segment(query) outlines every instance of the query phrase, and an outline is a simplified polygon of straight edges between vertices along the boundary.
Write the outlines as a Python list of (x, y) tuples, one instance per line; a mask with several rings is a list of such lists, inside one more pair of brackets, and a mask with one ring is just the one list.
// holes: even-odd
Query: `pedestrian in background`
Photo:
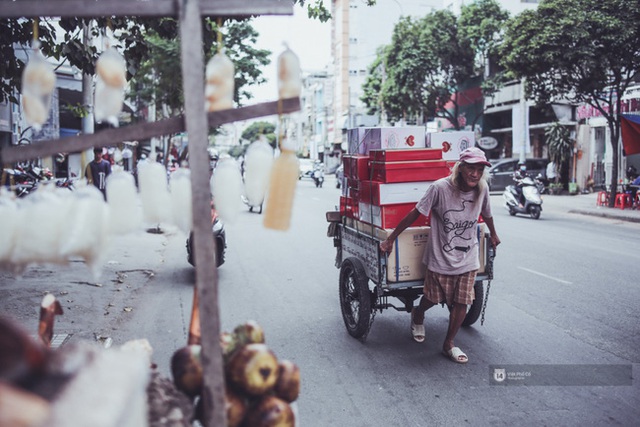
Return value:
[(101, 191), (105, 200), (106, 200), (106, 179), (111, 173), (111, 163), (108, 161), (103, 159), (102, 155), (103, 151), (102, 148), (93, 148), (94, 160), (87, 165), (85, 172), (85, 176), (88, 182), (93, 185)]
[(424, 294), (421, 298), (418, 306), (413, 308), (411, 315), (411, 331), (413, 339), (419, 343), (425, 340), (424, 315), (426, 310), (440, 303), (444, 303), (450, 308), (449, 325), (442, 349), (443, 353), (454, 362), (467, 363), (468, 357), (462, 350), (454, 345), (454, 339), (466, 315), (467, 307), (475, 298), (474, 285), (479, 263), (478, 219), (481, 214), (489, 229), (491, 238), (491, 244), (494, 248), (501, 243), (495, 229), (490, 203), (487, 180), (488, 176), (487, 167), (491, 166), (481, 149), (473, 147), (463, 151), (453, 168), (450, 176), (435, 181), (427, 190), (414, 209), (407, 214), (385, 241), (380, 243), (381, 251), (390, 252), (396, 238), (422, 215), (431, 215), (431, 229), (425, 250), (423, 261), (427, 268), (424, 283)]

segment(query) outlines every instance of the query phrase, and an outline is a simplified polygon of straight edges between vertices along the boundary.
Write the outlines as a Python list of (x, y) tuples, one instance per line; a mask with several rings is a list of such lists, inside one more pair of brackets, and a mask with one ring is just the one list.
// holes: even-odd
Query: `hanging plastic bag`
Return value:
[(235, 71), (233, 62), (223, 52), (217, 52), (208, 62), (206, 68), (206, 84), (205, 88), (206, 108), (209, 112), (233, 108), (234, 86), (235, 88), (234, 75)]
[(104, 121), (108, 122), (115, 127), (119, 125), (118, 117), (122, 110), (126, 85), (126, 63), (123, 57), (114, 48), (110, 47), (101, 54), (96, 64), (96, 72), (97, 76), (94, 100), (94, 112), (96, 122), (100, 123)]
[(40, 50), (40, 41), (33, 41), (32, 53), (22, 75), (22, 105), (27, 123), (32, 126), (38, 132), (48, 119), (52, 95), (55, 88), (56, 76), (52, 66), (47, 61)]
[(142, 212), (136, 187), (134, 177), (128, 172), (122, 170), (115, 171), (108, 176), (106, 183), (107, 204), (110, 210), (109, 233), (120, 235), (126, 234), (142, 228)]
[(226, 158), (219, 161), (210, 180), (210, 186), (215, 208), (219, 216), (225, 222), (234, 223), (243, 207), (242, 200), (243, 186), (241, 172), (238, 164), (236, 160), (232, 158)]
[(170, 189), (172, 213), (173, 223), (186, 234), (189, 234), (192, 229), (192, 202), (191, 171), (188, 169), (181, 168), (172, 173), (170, 180)]
[(5, 191), (5, 189), (0, 189), (0, 218), (3, 218), (0, 222), (0, 266), (9, 262), (15, 245), (17, 227), (20, 219), (17, 205), (11, 194)]
[(285, 50), (279, 55), (277, 65), (278, 87), (279, 99), (299, 97), (301, 93), (302, 87), (301, 70), (298, 57), (285, 43)]
[(262, 134), (261, 138), (251, 144), (246, 151), (245, 160), (244, 192), (250, 206), (258, 206), (263, 203), (269, 183), (270, 175), (273, 162), (273, 149), (266, 140)]
[(167, 175), (165, 168), (159, 163), (147, 160), (140, 163), (139, 168), (139, 192), (143, 210), (143, 220), (150, 223), (155, 224), (171, 222), (172, 217), (171, 204), (171, 200), (168, 188)]
[(66, 237), (60, 251), (64, 257), (78, 256), (83, 258), (95, 278), (99, 277), (102, 264), (108, 250), (109, 240), (109, 209), (100, 190), (93, 186), (87, 185), (73, 192), (73, 206), (65, 233)]

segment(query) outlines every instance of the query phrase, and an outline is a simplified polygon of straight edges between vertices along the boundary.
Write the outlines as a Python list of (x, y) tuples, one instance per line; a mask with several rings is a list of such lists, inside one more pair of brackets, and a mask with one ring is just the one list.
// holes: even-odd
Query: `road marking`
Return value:
[(572, 282), (553, 277), (537, 271), (522, 267), (517, 267), (520, 269), (552, 280), (565, 284), (572, 284)]

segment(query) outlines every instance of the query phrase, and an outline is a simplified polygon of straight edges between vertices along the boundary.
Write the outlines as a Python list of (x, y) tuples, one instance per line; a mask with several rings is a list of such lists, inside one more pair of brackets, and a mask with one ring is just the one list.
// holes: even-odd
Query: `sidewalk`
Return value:
[(543, 211), (546, 206), (564, 210), (569, 213), (597, 216), (631, 222), (640, 223), (640, 209), (633, 210), (629, 208), (622, 209), (618, 208), (610, 208), (606, 206), (597, 206), (596, 202), (597, 198), (597, 193), (588, 193), (590, 194), (566, 195), (543, 195)]

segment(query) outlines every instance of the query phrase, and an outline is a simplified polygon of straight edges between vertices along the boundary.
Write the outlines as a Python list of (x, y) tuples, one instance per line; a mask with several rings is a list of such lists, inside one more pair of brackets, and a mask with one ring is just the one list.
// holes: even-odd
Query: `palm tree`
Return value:
[(566, 167), (568, 167), (569, 161), (573, 154), (573, 148), (574, 142), (570, 135), (570, 130), (565, 126), (555, 121), (545, 132), (545, 136), (547, 141), (550, 161), (554, 163), (557, 169), (557, 173), (555, 179), (556, 183)]

